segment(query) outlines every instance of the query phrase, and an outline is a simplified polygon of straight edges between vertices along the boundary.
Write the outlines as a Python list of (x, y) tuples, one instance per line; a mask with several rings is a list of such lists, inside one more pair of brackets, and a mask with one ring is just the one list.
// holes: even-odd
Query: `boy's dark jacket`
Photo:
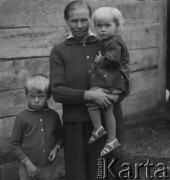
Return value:
[(48, 160), (48, 155), (49, 157), (50, 152), (54, 147), (57, 143), (58, 144), (62, 146), (62, 133), (63, 135), (61, 121), (59, 116), (58, 113), (51, 109), (47, 107), (42, 110), (36, 111), (32, 110), (28, 108), (22, 111), (15, 119), (12, 133), (11, 138), (11, 149), (17, 159), (22, 164), (25, 160), (30, 159), (33, 164), (40, 166), (44, 166), (50, 163)]

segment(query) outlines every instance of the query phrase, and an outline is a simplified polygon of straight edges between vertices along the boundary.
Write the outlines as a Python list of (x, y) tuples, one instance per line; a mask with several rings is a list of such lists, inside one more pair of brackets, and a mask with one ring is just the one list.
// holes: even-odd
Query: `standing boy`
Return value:
[(61, 121), (59, 117), (58, 113), (48, 107), (47, 100), (50, 96), (50, 87), (49, 78), (43, 75), (39, 74), (28, 78), (26, 82), (25, 87), (26, 96), (28, 103), (28, 107), (21, 112), (16, 118), (14, 124), (11, 139), (11, 147), (12, 151), (20, 164), (19, 165), (19, 172), (20, 180), (34, 180), (38, 179), (49, 180), (53, 180), (53, 174), (54, 170), (53, 163), (56, 156), (57, 152), (59, 152), (62, 146), (62, 128)]

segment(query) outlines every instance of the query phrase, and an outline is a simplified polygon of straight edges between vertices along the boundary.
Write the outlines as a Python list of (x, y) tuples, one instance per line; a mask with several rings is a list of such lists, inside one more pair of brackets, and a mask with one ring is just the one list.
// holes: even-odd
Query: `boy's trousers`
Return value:
[(29, 177), (26, 169), (25, 166), (24, 166), (20, 164), (19, 167), (19, 172), (20, 180), (52, 180), (56, 179), (54, 177), (54, 172), (55, 168), (54, 167), (56, 166), (50, 165), (42, 167), (37, 166), (38, 170), (39, 168), (40, 174), (39, 178), (33, 178)]

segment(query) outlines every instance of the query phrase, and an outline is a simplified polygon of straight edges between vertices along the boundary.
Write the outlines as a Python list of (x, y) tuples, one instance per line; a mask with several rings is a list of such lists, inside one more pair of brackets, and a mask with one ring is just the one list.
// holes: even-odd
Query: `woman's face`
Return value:
[(73, 35), (74, 36), (79, 39), (81, 39), (85, 38), (88, 34), (90, 22), (89, 11), (87, 8), (83, 7), (80, 7), (74, 10), (69, 11), (69, 20), (68, 18), (67, 23)]

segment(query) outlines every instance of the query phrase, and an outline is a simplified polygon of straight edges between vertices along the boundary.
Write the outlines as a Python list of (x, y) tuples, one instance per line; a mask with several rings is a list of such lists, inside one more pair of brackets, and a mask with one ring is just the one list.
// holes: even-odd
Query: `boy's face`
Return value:
[(40, 110), (44, 107), (47, 102), (47, 98), (48, 98), (47, 92), (40, 92), (36, 90), (38, 89), (31, 89), (33, 90), (29, 90), (26, 96), (27, 97), (28, 105), (29, 105), (31, 109), (36, 110)]
[(106, 17), (108, 18), (99, 19), (101, 20), (96, 20), (94, 24), (95, 26), (96, 31), (99, 37), (102, 39), (106, 40), (114, 36), (114, 35), (117, 31), (117, 27), (118, 28), (113, 20), (113, 18), (111, 17)]

